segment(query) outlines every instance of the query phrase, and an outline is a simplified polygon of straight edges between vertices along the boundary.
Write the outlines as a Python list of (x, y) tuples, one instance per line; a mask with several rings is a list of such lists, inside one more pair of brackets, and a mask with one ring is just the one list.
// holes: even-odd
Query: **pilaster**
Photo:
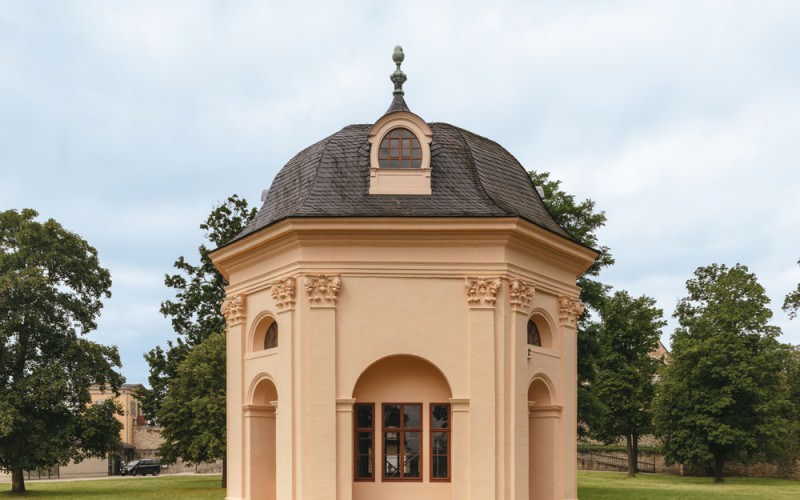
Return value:
[(226, 321), (226, 349), (228, 354), (226, 360), (226, 394), (227, 465), (229, 472), (226, 499), (235, 499), (244, 498), (246, 474), (244, 468), (244, 423), (242, 413), (242, 407), (244, 403), (244, 388), (243, 377), (244, 347), (246, 335), (246, 308), (245, 297), (241, 294), (227, 296), (223, 301), (221, 309)]
[(498, 429), (496, 392), (498, 379), (496, 357), (497, 353), (495, 329), (495, 309), (498, 291), (501, 285), (500, 278), (479, 278), (467, 277), (465, 284), (467, 295), (470, 356), (470, 455), (469, 475), (470, 489), (468, 498), (477, 499), (497, 498), (498, 483), (496, 462), (498, 431), (502, 434), (502, 429)]
[(577, 499), (577, 478), (576, 473), (577, 453), (577, 323), (585, 307), (577, 297), (559, 296), (559, 325), (561, 332), (562, 348), (563, 386), (560, 392), (564, 409), (562, 413), (561, 424), (561, 431), (564, 437), (561, 452), (560, 469), (555, 472), (565, 479), (561, 484), (564, 490), (558, 493), (560, 498)]

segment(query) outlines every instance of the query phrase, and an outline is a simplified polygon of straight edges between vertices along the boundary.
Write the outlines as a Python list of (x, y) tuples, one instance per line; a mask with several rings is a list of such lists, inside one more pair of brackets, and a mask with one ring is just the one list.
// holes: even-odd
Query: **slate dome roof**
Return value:
[[(278, 173), (267, 193), (261, 209), (236, 240), (288, 218), (330, 217), (519, 217), (560, 236), (575, 241), (549, 214), (523, 166), (507, 151), (496, 142), (447, 123), (428, 123), (432, 136), (430, 147), (430, 195), (370, 195), (370, 145), (368, 138), (372, 124), (350, 125), (299, 152)], [(399, 67), (405, 57), (399, 45), (392, 55), (397, 68), (389, 77), (394, 84), (393, 100), (384, 116), (411, 112), (405, 102), (402, 86), (407, 78)]]
[(522, 165), (506, 150), (496, 142), (447, 123), (428, 123), (432, 132), (431, 153), (431, 195), (369, 195), (370, 171), (370, 145), (367, 137), (372, 124), (350, 125), (301, 151), (284, 166), (275, 178), (257, 215), (239, 236), (240, 238), (285, 219), (296, 217), (519, 217), (568, 239), (574, 240), (549, 214)]

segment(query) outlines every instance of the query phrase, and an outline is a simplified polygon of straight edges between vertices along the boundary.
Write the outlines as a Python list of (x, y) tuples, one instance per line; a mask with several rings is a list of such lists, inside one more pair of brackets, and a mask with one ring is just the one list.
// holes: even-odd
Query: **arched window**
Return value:
[(409, 130), (404, 128), (395, 128), (388, 133), (381, 142), (379, 152), (379, 164), (380, 168), (394, 169), (416, 169), (421, 168), (422, 158), (422, 149), (419, 141), (415, 135)]
[(266, 334), (264, 338), (264, 349), (274, 348), (278, 346), (278, 331), (277, 322), (273, 321), (268, 328)]
[(542, 342), (540, 333), (538, 328), (536, 324), (533, 319), (529, 319), (527, 326), (527, 343), (534, 346), (542, 347)]

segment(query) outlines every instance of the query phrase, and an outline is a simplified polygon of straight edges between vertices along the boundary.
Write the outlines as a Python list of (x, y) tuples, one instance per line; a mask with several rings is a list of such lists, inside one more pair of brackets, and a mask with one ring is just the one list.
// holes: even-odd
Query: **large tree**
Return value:
[[(599, 313), (610, 287), (597, 279), (602, 269), (613, 264), (614, 260), (608, 247), (600, 245), (596, 232), (606, 224), (605, 212), (597, 210), (594, 200), (576, 201), (575, 196), (562, 191), (560, 181), (551, 179), (549, 172), (530, 171), (529, 175), (534, 185), (541, 187), (544, 193), (543, 202), (550, 213), (561, 226), (580, 243), (598, 250), (600, 254), (593, 264), (576, 282), (581, 289), (580, 297), (585, 307), (578, 324), (578, 421), (591, 425), (603, 413), (603, 405), (591, 389), (596, 376), (596, 359), (599, 354), (599, 346), (597, 341), (598, 325), (592, 318), (592, 313)], [(580, 426), (578, 432), (584, 432), (584, 427)]]
[[(149, 382), (150, 388), (142, 391), (143, 406), (148, 419), (161, 425), (168, 442), (165, 448), (165, 460), (169, 461), (179, 457), (194, 463), (201, 457), (205, 460), (224, 459), (225, 421), (201, 414), (195, 414), (196, 421), (190, 428), (211, 424), (200, 438), (208, 438), (202, 453), (196, 449), (197, 439), (184, 432), (181, 427), (189, 425), (184, 418), (175, 418), (175, 406), (182, 405), (189, 408), (216, 398), (225, 399), (224, 386), (199, 386), (195, 392), (185, 391), (171, 381), (181, 380), (181, 368), (193, 351), (213, 335), (225, 331), (225, 320), (220, 310), (227, 283), (208, 257), (210, 251), (233, 240), (255, 216), (256, 209), (248, 207), (247, 201), (234, 194), (214, 209), (200, 226), (212, 248), (202, 244), (198, 247), (199, 265), (191, 264), (182, 256), (177, 259), (174, 265), (179, 272), (165, 277), (165, 285), (175, 290), (175, 299), (164, 301), (161, 306), (161, 313), (170, 318), (177, 337), (176, 342), (168, 341), (166, 350), (158, 346), (144, 355), (150, 366)], [(223, 342), (209, 344), (223, 350), (218, 355), (224, 360), (225, 354)], [(224, 379), (224, 362), (217, 376)], [(223, 472), (223, 488), (226, 479)]]
[(716, 482), (722, 482), (724, 463), (733, 460), (748, 462), (759, 459), (775, 458), (790, 440), (792, 406), (787, 388), (786, 366), (788, 350), (777, 341), (780, 329), (769, 324), (772, 314), (768, 307), (769, 301), (764, 289), (746, 266), (738, 264), (730, 268), (724, 265), (714, 264), (696, 269), (693, 277), (686, 282), (688, 295), (679, 301), (674, 315), (680, 323), (672, 336), (672, 350), (669, 364), (665, 370), (655, 407), (655, 425), (668, 461), (704, 466), (713, 471)]
[(655, 306), (655, 299), (645, 296), (634, 298), (624, 291), (619, 291), (605, 301), (601, 311), (601, 320), (598, 337), (600, 350), (597, 379), (593, 388), (597, 396), (604, 402), (605, 410), (600, 418), (595, 421), (591, 429), (593, 435), (609, 443), (625, 437), (628, 455), (628, 475), (632, 477), (637, 471), (638, 437), (651, 431), (652, 402), (654, 395), (654, 377), (663, 360), (653, 358), (650, 354), (657, 349), (661, 330), (667, 323), (663, 319), (663, 311)]
[(168, 341), (166, 349), (157, 346), (144, 355), (149, 365), (149, 389), (143, 391), (141, 395), (145, 414), (150, 421), (157, 422), (159, 409), (166, 396), (168, 381), (177, 375), (177, 368), (193, 347), (215, 333), (225, 331), (225, 320), (221, 312), (221, 305), (224, 298), (226, 282), (208, 257), (210, 251), (231, 241), (241, 232), (255, 215), (256, 209), (249, 208), (246, 200), (232, 194), (224, 203), (215, 207), (200, 227), (204, 232), (210, 248), (204, 243), (198, 247), (199, 265), (191, 264), (182, 255), (173, 263), (178, 273), (165, 275), (165, 284), (176, 292), (174, 300), (166, 300), (161, 305), (161, 314), (170, 318), (173, 329), (177, 336), (175, 341)]
[(108, 270), (100, 266), (96, 250), (77, 235), (65, 229), (55, 220), (37, 222), (37, 211), (25, 209), (0, 212), (0, 468), (12, 471), (12, 492), (21, 493), (25, 491), (23, 471), (49, 467), (90, 456), (101, 456), (119, 447), (120, 423), (113, 417), (119, 409), (111, 401), (95, 406), (90, 404), (89, 385), (101, 384), (116, 392), (123, 378), (115, 369), (121, 365), (116, 347), (108, 347), (88, 340), (85, 335), (95, 329), (103, 298), (110, 297), (111, 278)]
[(173, 463), (179, 458), (191, 463), (210, 462), (225, 457), (225, 442), (226, 403), (225, 392), (226, 376), (225, 344), (226, 340), (224, 332), (218, 332), (208, 337), (202, 342), (194, 347), (178, 366), (176, 376), (168, 382), (166, 395), (158, 414), (164, 441), (159, 451), (164, 462)]
[[(785, 298), (783, 306), (783, 310), (788, 313), (789, 317), (793, 320), (797, 315), (798, 310), (800, 310), (800, 282), (796, 289), (788, 294)], [(797, 263), (800, 265), (800, 258)]]

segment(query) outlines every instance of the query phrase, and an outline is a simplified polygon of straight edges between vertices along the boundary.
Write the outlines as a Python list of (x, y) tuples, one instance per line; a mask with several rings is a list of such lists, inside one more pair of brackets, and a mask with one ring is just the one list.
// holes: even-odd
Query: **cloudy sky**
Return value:
[[(800, 343), (800, 320), (790, 321), (780, 309), (784, 296), (800, 282), (800, 177), (797, 164), (800, 157), (800, 2), (792, 1), (482, 1), (326, 2), (218, 1), (0, 1), (0, 210), (30, 207), (86, 238), (99, 252), (102, 264), (111, 270), (114, 286), (93, 339), (119, 346), (128, 382), (146, 382), (147, 366), (141, 354), (173, 337), (169, 322), (158, 313), (160, 302), (172, 296), (162, 280), (180, 254), (194, 260), (203, 235), (198, 226), (214, 206), (235, 192), (256, 204), (278, 170), (299, 150), (349, 124), (375, 122), (391, 100), (392, 48), (399, 43), (405, 48), (406, 99), (412, 110), (428, 121), (449, 122), (498, 141), (528, 169), (547, 170), (578, 198), (592, 198), (609, 219), (600, 236), (618, 262), (601, 277), (616, 288), (654, 297), (669, 317), (696, 267), (712, 263), (747, 264), (766, 288), (785, 342)], [(662, 336), (667, 344), (674, 320)]]

